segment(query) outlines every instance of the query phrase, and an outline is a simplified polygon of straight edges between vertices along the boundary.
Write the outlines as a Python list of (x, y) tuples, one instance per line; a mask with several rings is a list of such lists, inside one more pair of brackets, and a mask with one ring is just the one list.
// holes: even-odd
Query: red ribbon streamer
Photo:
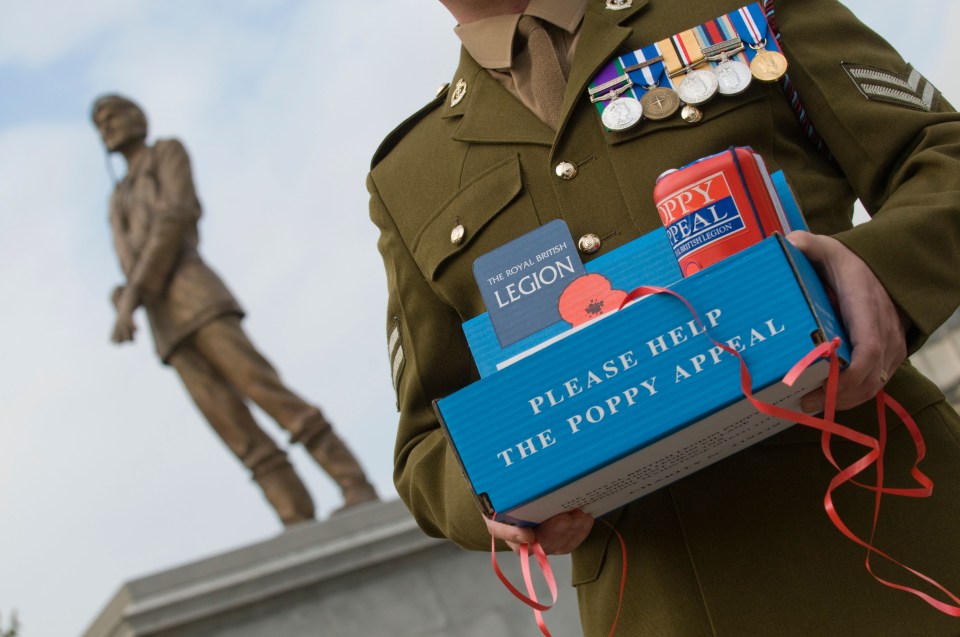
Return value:
[[(527, 594), (526, 596), (514, 586), (500, 570), (496, 557), (496, 539), (491, 533), (491, 558), (494, 571), (505, 587), (518, 599), (533, 609), (536, 622), (542, 634), (546, 637), (552, 637), (545, 623), (542, 612), (551, 609), (556, 602), (558, 597), (556, 581), (549, 563), (548, 559), (539, 542), (524, 543), (519, 546), (519, 557)], [(531, 549), (535, 557), (552, 596), (552, 601), (548, 606), (539, 602), (532, 580), (529, 562), (529, 557)]]
[(621, 549), (622, 562), (621, 573), (621, 579), (619, 589), (617, 610), (616, 611), (608, 637), (612, 637), (615, 632), (622, 606), (627, 574), (627, 551), (625, 542), (622, 536), (616, 528), (607, 521), (601, 518), (600, 521), (607, 525), (611, 529), (618, 539)]
[[(523, 594), (508, 580), (499, 567), (496, 557), (496, 539), (491, 533), (491, 558), (494, 571), (502, 583), (515, 597), (533, 609), (537, 625), (544, 637), (553, 637), (546, 626), (542, 612), (550, 610), (559, 598), (555, 579), (548, 558), (539, 542), (524, 543), (519, 546), (519, 558), (527, 595)], [(601, 518), (600, 521), (609, 526), (618, 539), (621, 547), (622, 565), (617, 608), (609, 635), (612, 637), (615, 631), (621, 610), (627, 574), (627, 551), (624, 539), (614, 526)], [(529, 562), (529, 554), (532, 550), (553, 598), (551, 605), (543, 605), (538, 599), (533, 585)], [(495, 513), (492, 519), (497, 518)]]

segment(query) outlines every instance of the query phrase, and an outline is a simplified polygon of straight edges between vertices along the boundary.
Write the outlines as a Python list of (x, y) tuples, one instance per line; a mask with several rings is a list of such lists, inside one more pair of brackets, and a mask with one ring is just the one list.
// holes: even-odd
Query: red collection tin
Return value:
[(688, 276), (749, 246), (776, 232), (786, 235), (791, 229), (762, 157), (747, 147), (732, 147), (726, 151), (706, 157), (677, 170), (669, 171), (659, 178), (654, 190), (654, 200), (683, 275)]

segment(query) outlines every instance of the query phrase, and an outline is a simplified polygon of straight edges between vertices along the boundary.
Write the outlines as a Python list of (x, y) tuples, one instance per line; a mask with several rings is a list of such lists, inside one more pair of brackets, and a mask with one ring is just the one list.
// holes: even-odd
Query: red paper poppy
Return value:
[(617, 310), (628, 293), (613, 289), (610, 281), (604, 276), (597, 274), (587, 274), (576, 279), (563, 291), (558, 303), (558, 308), (562, 318), (575, 327), (604, 314)]

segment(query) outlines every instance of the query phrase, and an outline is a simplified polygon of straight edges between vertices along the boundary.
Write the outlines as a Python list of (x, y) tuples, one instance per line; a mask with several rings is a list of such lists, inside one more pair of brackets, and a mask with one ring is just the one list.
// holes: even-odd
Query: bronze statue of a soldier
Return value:
[(176, 369), (194, 402), (219, 436), (248, 469), (285, 525), (315, 518), (315, 509), (310, 495), (288, 461), (286, 453), (257, 425), (245, 401), (252, 400), (291, 434), (291, 442), (301, 442), (343, 492), (344, 508), (378, 499), (359, 464), (317, 407), (302, 400), (284, 385), (275, 369), (258, 351), (241, 328), (242, 309), (217, 274), (203, 262), (198, 252), (198, 222), (202, 210), (195, 190), (188, 153), (177, 139), (163, 139), (147, 145), (147, 120), (143, 111), (133, 100), (110, 94), (94, 101), (92, 118), (109, 153), (119, 152), (127, 163), (127, 174), (114, 188), (108, 208), (114, 244), (127, 283), (114, 290), (113, 299), (117, 316), (111, 339), (118, 344), (134, 339), (133, 312), (142, 305), (146, 310), (158, 356)]

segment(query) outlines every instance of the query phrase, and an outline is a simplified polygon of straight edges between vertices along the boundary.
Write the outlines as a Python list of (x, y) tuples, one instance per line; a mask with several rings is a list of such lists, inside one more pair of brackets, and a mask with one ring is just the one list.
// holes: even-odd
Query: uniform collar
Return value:
[(486, 142), (529, 143), (551, 145), (555, 133), (518, 100), (511, 95), (482, 67), (478, 64), (464, 47), (461, 51), (461, 58), (455, 82), (464, 82), (467, 87), (463, 99), (454, 105), (449, 97), (455, 90), (454, 84), (448, 93), (442, 116), (445, 119), (461, 117), (461, 121), (452, 138), (460, 141), (482, 143)]
[[(521, 14), (509, 14), (489, 18), (457, 26), (454, 30), (464, 47), (482, 67), (490, 69), (505, 69), (510, 67), (512, 62), (514, 37)], [(532, 0), (523, 14), (533, 16), (550, 23), (571, 34), (575, 32), (583, 17), (588, 0)]]
[[(531, 143), (551, 146), (557, 134), (542, 122), (518, 100), (514, 98), (487, 72), (464, 45), (459, 66), (444, 104), (443, 119), (462, 117), (453, 137), (459, 141), (485, 143)], [(599, 68), (613, 57), (632, 32), (631, 28), (619, 25), (648, 4), (648, 0), (634, 0), (630, 8), (618, 11), (605, 10), (605, 0), (589, 0), (579, 32), (580, 43), (570, 73), (562, 111), (564, 120)], [(462, 81), (467, 85), (462, 99), (453, 104), (451, 98), (456, 84)], [(532, 7), (537, 0), (531, 0)]]

